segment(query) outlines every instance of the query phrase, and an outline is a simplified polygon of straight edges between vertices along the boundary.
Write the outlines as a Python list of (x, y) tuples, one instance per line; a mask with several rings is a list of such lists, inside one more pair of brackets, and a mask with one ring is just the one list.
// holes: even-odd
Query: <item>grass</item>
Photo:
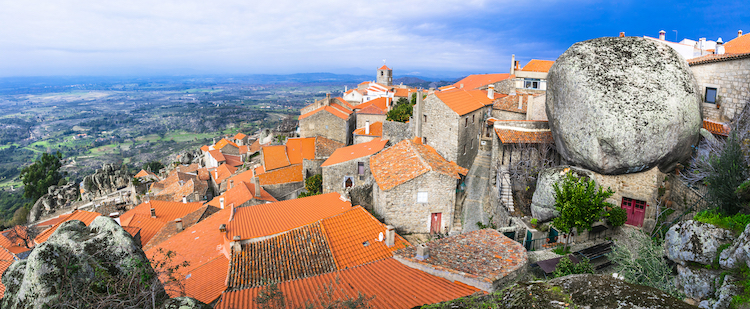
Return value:
[(694, 220), (714, 225), (718, 227), (730, 230), (738, 234), (743, 232), (748, 224), (750, 224), (750, 214), (736, 214), (732, 216), (724, 215), (713, 210), (706, 210), (698, 213), (694, 216)]

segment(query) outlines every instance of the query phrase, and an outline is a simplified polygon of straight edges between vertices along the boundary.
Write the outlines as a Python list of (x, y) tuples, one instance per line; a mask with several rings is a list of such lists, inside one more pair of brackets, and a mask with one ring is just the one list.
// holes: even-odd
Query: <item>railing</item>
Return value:
[(552, 239), (548, 238), (537, 238), (539, 239), (524, 240), (522, 244), (528, 251), (540, 250), (544, 250), (554, 248), (563, 244)]

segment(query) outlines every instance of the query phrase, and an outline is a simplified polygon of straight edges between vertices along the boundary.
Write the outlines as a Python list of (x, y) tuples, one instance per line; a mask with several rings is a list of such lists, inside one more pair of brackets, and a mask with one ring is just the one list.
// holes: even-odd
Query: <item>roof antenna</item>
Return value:
[(671, 30), (675, 32), (675, 42), (678, 42), (678, 37), (677, 39), (678, 31), (676, 30)]
[(386, 60), (385, 59), (383, 61), (385, 67), (386, 63)]

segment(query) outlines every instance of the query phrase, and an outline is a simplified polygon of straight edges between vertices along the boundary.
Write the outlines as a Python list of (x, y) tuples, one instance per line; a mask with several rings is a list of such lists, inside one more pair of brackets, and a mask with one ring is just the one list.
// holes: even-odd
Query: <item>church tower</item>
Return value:
[(377, 75), (376, 82), (385, 86), (392, 86), (392, 69), (388, 68), (385, 64), (377, 70)]

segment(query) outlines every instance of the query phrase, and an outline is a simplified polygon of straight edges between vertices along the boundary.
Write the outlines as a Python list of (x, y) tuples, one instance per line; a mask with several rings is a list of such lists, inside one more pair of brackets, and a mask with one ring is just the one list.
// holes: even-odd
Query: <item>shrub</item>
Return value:
[(624, 224), (627, 220), (627, 211), (624, 209), (619, 207), (615, 207), (607, 213), (607, 219), (610, 224), (614, 227), (618, 227), (624, 225)]
[(698, 213), (694, 216), (694, 220), (714, 225), (718, 227), (731, 230), (737, 233), (742, 233), (750, 222), (750, 214), (737, 214), (730, 216), (725, 215), (713, 210), (706, 210)]
[(537, 225), (538, 223), (538, 219), (536, 218), (532, 218), (530, 221), (531, 224), (533, 225)]
[(561, 258), (556, 266), (555, 270), (553, 273), (554, 278), (575, 274), (593, 274), (594, 272), (593, 266), (585, 259), (574, 265), (571, 260), (566, 256)]
[(712, 203), (721, 209), (721, 211), (729, 215), (733, 215), (739, 212), (742, 207), (742, 201), (737, 195), (736, 190), (743, 182), (745, 178), (747, 169), (742, 150), (734, 132), (727, 141), (722, 151), (717, 155), (712, 156), (709, 161), (710, 169), (708, 175), (704, 180), (707, 185), (707, 199)]
[(305, 188), (307, 192), (300, 193), (298, 197), (305, 197), (309, 196), (318, 195), (322, 193), (322, 175), (318, 174), (307, 178), (305, 181)]
[(413, 104), (408, 101), (406, 98), (401, 98), (396, 102), (396, 106), (392, 110), (387, 113), (387, 121), (407, 122), (412, 115), (413, 109)]
[(555, 183), (553, 186), (555, 194), (555, 208), (561, 214), (553, 220), (554, 226), (565, 233), (569, 233), (572, 228), (584, 229), (588, 230), (594, 222), (600, 219), (606, 206), (614, 206), (604, 201), (614, 193), (609, 187), (606, 191), (596, 185), (595, 182), (587, 177), (577, 177), (573, 173), (567, 172), (561, 186)]

